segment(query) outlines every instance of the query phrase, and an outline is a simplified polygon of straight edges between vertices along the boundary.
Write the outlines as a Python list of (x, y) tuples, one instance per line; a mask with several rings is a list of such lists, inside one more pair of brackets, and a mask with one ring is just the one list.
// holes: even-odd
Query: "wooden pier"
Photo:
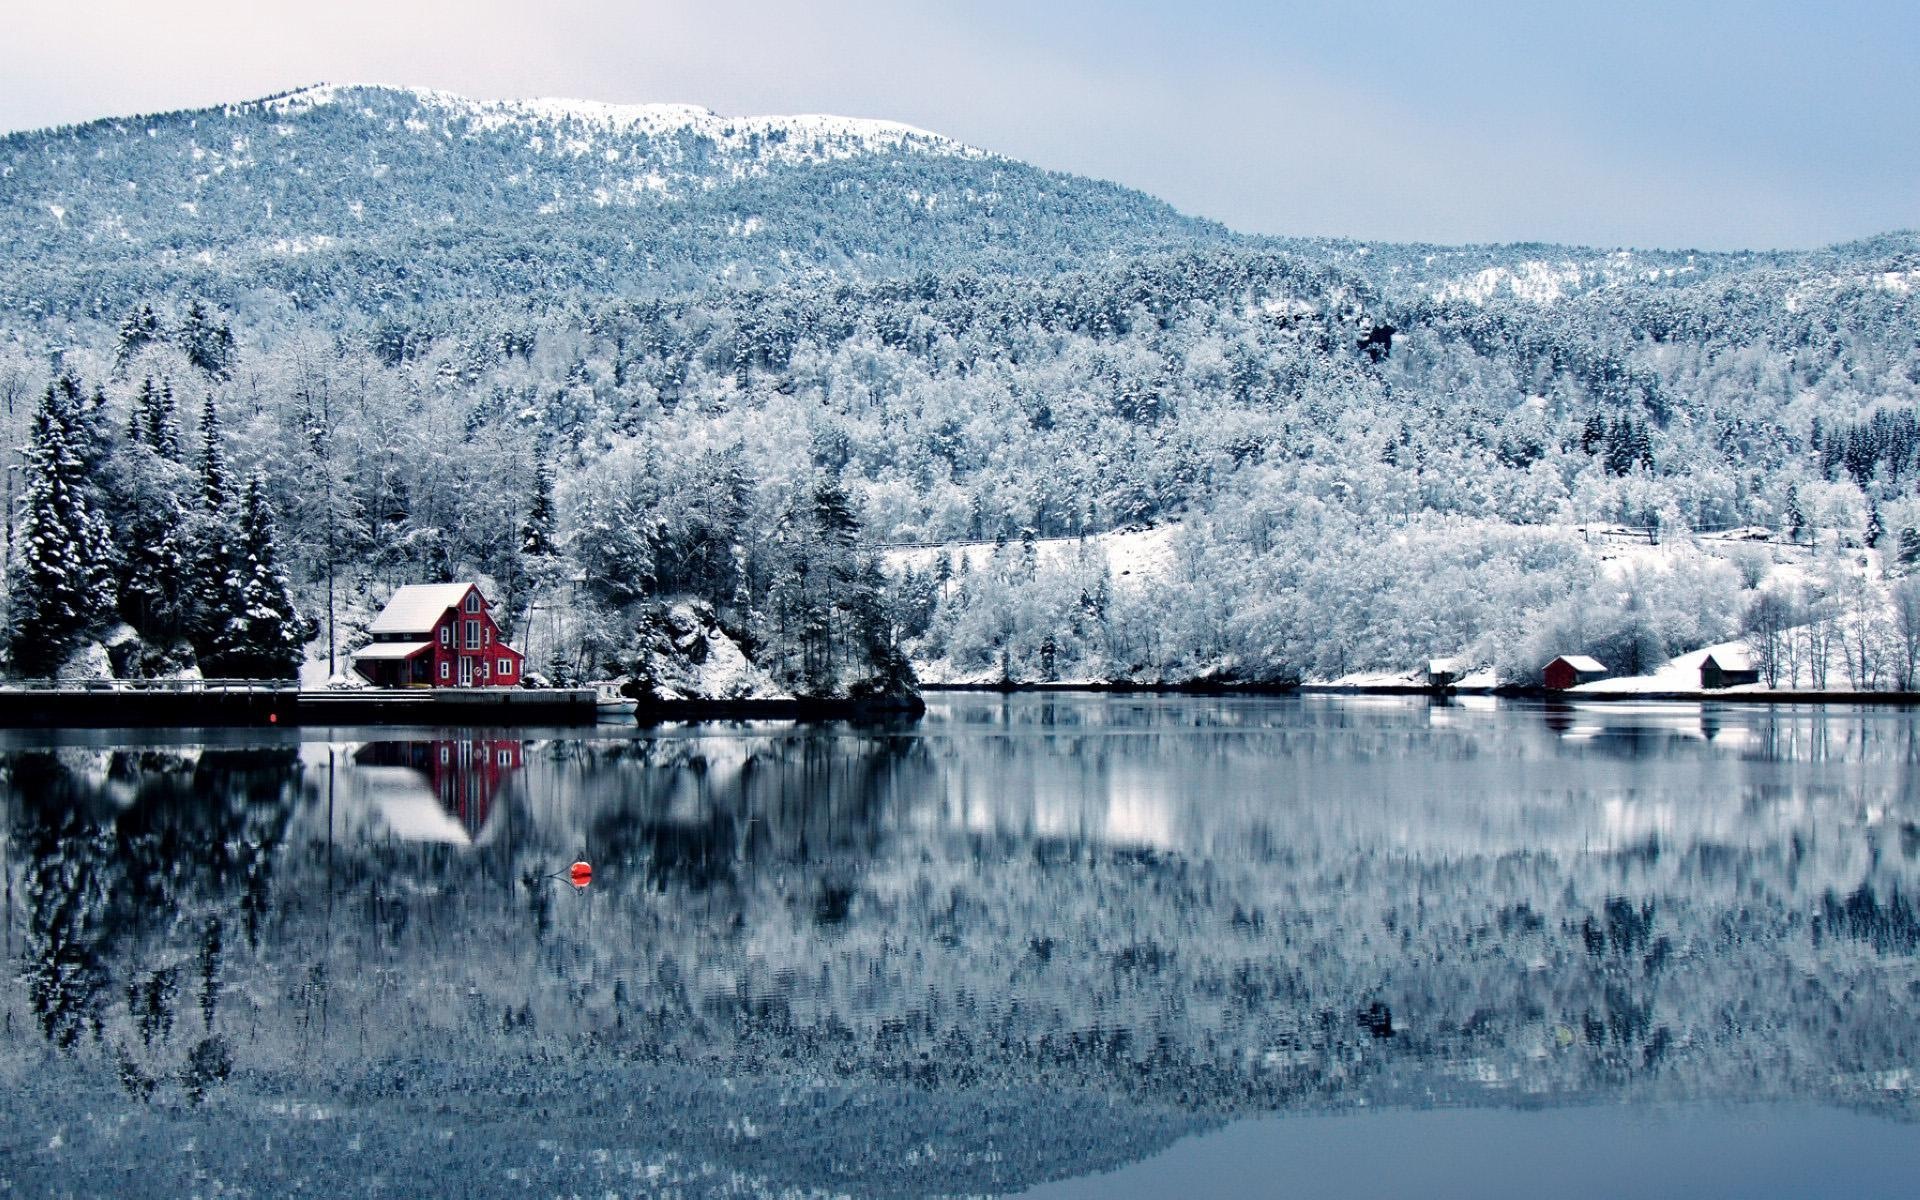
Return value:
[(0, 728), (327, 725), (583, 725), (596, 721), (596, 698), (592, 689), (448, 688), (303, 690), (291, 683), (211, 679), (207, 680), (123, 680), (15, 683), (0, 687)]

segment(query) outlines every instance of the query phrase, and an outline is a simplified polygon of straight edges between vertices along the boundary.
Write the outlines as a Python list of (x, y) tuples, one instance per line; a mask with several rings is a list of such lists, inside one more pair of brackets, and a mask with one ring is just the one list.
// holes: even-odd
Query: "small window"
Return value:
[(442, 625), (439, 631), (439, 642), (441, 646), (450, 648), (452, 645), (452, 627), (450, 622)]
[(502, 767), (508, 767), (512, 765), (512, 755), (510, 750), (506, 749), (501, 749), (497, 751), (497, 764)]
[(444, 661), (439, 664), (439, 675), (441, 680), (446, 682), (450, 677), (450, 664)]
[(481, 603), (480, 597), (478, 591), (469, 591), (465, 599), (465, 611), (469, 613), (476, 613), (480, 611)]
[(512, 664), (510, 659), (504, 657), (497, 660), (497, 669), (500, 674), (505, 675), (512, 675)]

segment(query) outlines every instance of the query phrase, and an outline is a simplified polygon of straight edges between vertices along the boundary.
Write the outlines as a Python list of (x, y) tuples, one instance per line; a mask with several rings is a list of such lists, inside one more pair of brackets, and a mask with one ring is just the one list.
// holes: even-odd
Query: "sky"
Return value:
[(690, 102), (730, 115), (823, 112), (906, 121), (1036, 165), (1118, 181), (1246, 232), (1446, 243), (1530, 241), (1698, 249), (1809, 247), (1920, 225), (1920, 5), (1908, 0), (1372, 0), (1364, 5), (1241, 0), (984, 0), (936, 5), (907, 0), (305, 0), (0, 0), (0, 130), (240, 101), (321, 81), (431, 86), (478, 98), (553, 96), (623, 102)]

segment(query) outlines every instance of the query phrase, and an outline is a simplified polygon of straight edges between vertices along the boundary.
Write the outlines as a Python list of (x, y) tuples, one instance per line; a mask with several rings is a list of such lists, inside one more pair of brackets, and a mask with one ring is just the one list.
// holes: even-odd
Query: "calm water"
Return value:
[[(8, 971), (0, 979), (0, 1190), (25, 1194), (904, 1195), (1018, 1193), (1064, 1196), (1911, 1196), (1920, 1184), (1920, 718), (1899, 710), (1505, 704), (1315, 698), (1241, 700), (1023, 696), (939, 699), (923, 723), (885, 728), (734, 725), (508, 736), (482, 731), (10, 735), (0, 745)], [(585, 890), (557, 877), (577, 858), (594, 866)]]

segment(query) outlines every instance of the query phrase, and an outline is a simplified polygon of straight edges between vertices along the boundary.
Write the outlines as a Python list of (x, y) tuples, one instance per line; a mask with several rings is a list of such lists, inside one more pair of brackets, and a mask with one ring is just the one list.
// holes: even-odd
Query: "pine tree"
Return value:
[(160, 339), (161, 335), (160, 323), (150, 304), (144, 304), (130, 311), (119, 327), (116, 351), (116, 362), (123, 364), (143, 347)]
[(83, 636), (110, 616), (114, 607), (112, 538), (105, 518), (97, 511), (87, 483), (85, 443), (91, 432), (77, 399), (78, 387), (49, 386), (33, 419), (25, 459), (27, 486), (10, 577), (9, 645), (15, 665), (27, 674), (49, 674), (61, 664)]
[(207, 393), (203, 407), (202, 424), (203, 447), (201, 461), (201, 474), (204, 504), (208, 512), (219, 513), (226, 507), (229, 488), (219, 425), (217, 405), (212, 393)]
[(1797, 486), (1790, 485), (1787, 492), (1785, 514), (1788, 525), (1789, 540), (1795, 542), (1801, 541), (1806, 531), (1807, 522), (1798, 497)]
[(189, 516), (171, 495), (135, 514), (126, 531), (125, 576), (120, 591), (120, 612), (126, 621), (148, 637), (169, 638), (187, 629), (192, 601), (190, 548), (183, 542)]
[(553, 492), (554, 478), (552, 467), (543, 456), (535, 471), (534, 489), (527, 517), (521, 529), (521, 552), (524, 557), (544, 557), (553, 555), (557, 549), (555, 538), (556, 517)]
[(140, 388), (135, 394), (127, 431), (127, 437), (130, 444), (151, 447), (151, 431), (154, 424), (153, 408), (157, 402), (156, 390), (151, 377), (144, 378)]
[(149, 426), (148, 441), (156, 453), (171, 462), (180, 462), (182, 443), (177, 407), (170, 382), (163, 379), (157, 395), (148, 411)]
[(216, 636), (214, 660), (221, 673), (238, 678), (291, 678), (297, 674), (304, 646), (314, 627), (299, 614), (286, 576), (279, 566), (274, 514), (258, 471), (248, 477), (240, 512), (238, 552), (232, 557), (226, 583), (229, 594), (226, 627)]
[(1597, 413), (1592, 413), (1585, 419), (1580, 437), (1580, 449), (1590, 456), (1599, 452), (1607, 438), (1607, 426), (1605, 420)]
[(1874, 548), (1878, 547), (1885, 534), (1885, 526), (1877, 503), (1870, 506), (1865, 533), (1865, 543), (1867, 547)]
[(233, 351), (233, 337), (229, 326), (215, 320), (198, 299), (190, 304), (177, 334), (178, 346), (191, 363), (213, 379), (224, 379), (230, 374)]

